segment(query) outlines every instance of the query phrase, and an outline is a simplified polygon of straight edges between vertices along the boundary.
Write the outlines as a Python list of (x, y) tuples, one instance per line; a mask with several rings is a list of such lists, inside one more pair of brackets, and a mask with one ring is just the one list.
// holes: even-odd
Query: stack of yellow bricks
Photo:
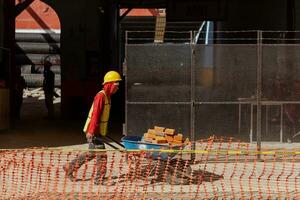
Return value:
[(144, 133), (144, 137), (143, 138), (144, 142), (155, 144), (164, 144), (174, 146), (181, 145), (185, 144), (186, 146), (190, 142), (188, 138), (184, 139), (183, 135), (180, 133), (176, 133), (175, 129), (166, 128), (164, 127), (154, 126), (154, 129), (148, 129), (147, 133)]

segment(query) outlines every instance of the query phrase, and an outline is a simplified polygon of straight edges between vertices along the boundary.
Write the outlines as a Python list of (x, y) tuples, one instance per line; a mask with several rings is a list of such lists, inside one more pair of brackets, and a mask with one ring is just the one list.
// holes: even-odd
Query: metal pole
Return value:
[(199, 28), (199, 29), (194, 39), (193, 44), (197, 44), (197, 42), (198, 40), (203, 27), (204, 27), (204, 26), (206, 22), (207, 21), (203, 21), (200, 27)]
[(280, 141), (282, 144), (283, 140), (283, 109), (284, 105), (282, 103), (280, 106)]
[[(191, 95), (190, 114), (191, 120), (190, 124), (191, 128), (191, 141), (194, 141), (191, 148), (193, 149), (191, 150), (195, 150), (196, 146), (195, 141), (195, 48), (196, 44), (191, 43), (190, 46), (191, 44)], [(192, 153), (191, 158), (191, 160), (195, 160), (195, 154)]]
[(251, 102), (250, 109), (250, 143), (254, 142), (253, 141), (253, 109), (254, 105), (253, 107), (253, 102)]
[(127, 60), (128, 54), (127, 50), (128, 46), (128, 31), (126, 31), (125, 34), (125, 57), (123, 67), (123, 74), (125, 78), (125, 109), (125, 124), (123, 126), (123, 135), (127, 136), (128, 134), (128, 97), (127, 93), (128, 95), (127, 75)]
[(239, 102), (238, 111), (238, 134), (240, 134), (241, 130), (241, 112), (242, 106)]
[[(257, 46), (258, 44), (257, 51), (257, 92), (256, 98), (257, 108), (257, 151), (260, 152), (261, 150), (261, 106), (262, 88), (262, 31), (258, 31), (257, 34)], [(260, 159), (261, 156), (259, 152), (256, 158)]]
[(265, 120), (266, 126), (266, 135), (268, 136), (269, 135), (268, 132), (269, 127), (268, 126), (269, 117), (268, 116), (269, 111), (269, 107), (270, 106), (266, 105), (266, 122)]

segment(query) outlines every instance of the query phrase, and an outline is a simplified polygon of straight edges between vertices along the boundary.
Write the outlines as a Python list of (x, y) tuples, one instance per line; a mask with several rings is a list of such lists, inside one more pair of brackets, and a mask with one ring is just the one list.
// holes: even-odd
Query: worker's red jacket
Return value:
[[(91, 120), (87, 129), (87, 133), (90, 133), (94, 135), (99, 132), (99, 121), (100, 121), (104, 106), (105, 102), (105, 97), (103, 93), (99, 92), (98, 92), (94, 98), (94, 103), (93, 101), (94, 106), (93, 107), (93, 111), (91, 116)], [(109, 82), (110, 83), (106, 83), (103, 87), (103, 91), (104, 90), (107, 96), (109, 100), (110, 98), (115, 86), (114, 87), (113, 83)]]

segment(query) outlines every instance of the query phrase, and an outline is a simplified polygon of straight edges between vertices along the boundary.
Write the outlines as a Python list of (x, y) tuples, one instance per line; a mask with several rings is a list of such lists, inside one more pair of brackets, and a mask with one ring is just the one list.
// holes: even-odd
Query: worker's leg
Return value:
[(14, 101), (15, 105), (14, 103), (15, 111), (15, 115), (16, 119), (20, 119), (21, 113), (21, 109), (23, 98), (19, 95), (17, 94), (15, 98), (15, 103)]
[[(96, 152), (96, 159), (97, 170), (94, 182), (96, 183), (94, 184), (99, 184), (100, 182), (105, 183), (105, 177), (107, 169), (107, 155), (105, 151), (100, 151)], [(101, 150), (101, 149), (104, 150), (105, 148), (104, 142), (101, 139), (101, 137), (96, 137), (94, 141), (93, 141), (95, 145), (95, 148)]]
[(54, 117), (54, 111), (53, 98), (53, 94), (45, 93), (45, 102), (48, 113), (48, 118), (50, 119)]
[[(89, 161), (96, 157), (96, 155), (94, 151), (90, 151), (82, 153), (79, 155), (69, 163), (65, 164), (63, 168), (66, 172), (66, 175), (73, 181), (75, 181), (75, 179), (73, 175), (73, 173), (76, 169), (76, 172), (84, 163)], [(89, 143), (89, 149), (95, 149), (95, 145), (93, 143)]]
[(96, 161), (97, 169), (95, 180), (95, 184), (99, 184), (102, 180), (102, 183), (104, 183), (106, 178), (105, 177), (107, 169), (107, 157), (106, 152), (97, 152), (96, 159), (97, 157), (97, 163)]

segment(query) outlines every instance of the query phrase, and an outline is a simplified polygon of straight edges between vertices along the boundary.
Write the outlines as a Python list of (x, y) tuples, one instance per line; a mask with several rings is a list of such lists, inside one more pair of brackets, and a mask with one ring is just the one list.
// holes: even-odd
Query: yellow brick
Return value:
[(155, 139), (158, 140), (166, 140), (165, 137), (158, 136), (157, 135)]
[(167, 143), (167, 140), (166, 139), (162, 139), (160, 140), (154, 140), (158, 143), (157, 144)]
[(152, 143), (153, 141), (153, 139), (151, 138), (144, 137), (144, 141), (147, 142)]
[(164, 137), (158, 136), (157, 135), (155, 139), (156, 143), (160, 144), (161, 143), (167, 143), (167, 141)]
[(144, 139), (145, 137), (149, 137), (149, 134), (148, 133), (144, 133), (144, 137), (143, 135)]
[(181, 134), (176, 135), (174, 136), (174, 140), (182, 141), (183, 139), (183, 135)]
[(155, 135), (155, 130), (153, 129), (148, 129), (148, 132), (147, 133)]
[(155, 139), (156, 137), (156, 135), (147, 133), (146, 137), (149, 138)]
[(175, 133), (175, 129), (167, 129), (169, 128), (165, 129), (165, 133), (168, 135), (172, 135), (172, 137)]
[(167, 141), (167, 142), (171, 143), (174, 139), (173, 137), (166, 135), (165, 137)]
[(172, 144), (179, 145), (177, 144), (182, 145), (182, 141), (176, 140), (174, 139), (172, 143)]
[(165, 136), (165, 133), (164, 132), (156, 131), (155, 130), (155, 135), (163, 137)]
[(154, 126), (154, 129), (155, 131), (164, 132), (165, 128), (164, 127)]

